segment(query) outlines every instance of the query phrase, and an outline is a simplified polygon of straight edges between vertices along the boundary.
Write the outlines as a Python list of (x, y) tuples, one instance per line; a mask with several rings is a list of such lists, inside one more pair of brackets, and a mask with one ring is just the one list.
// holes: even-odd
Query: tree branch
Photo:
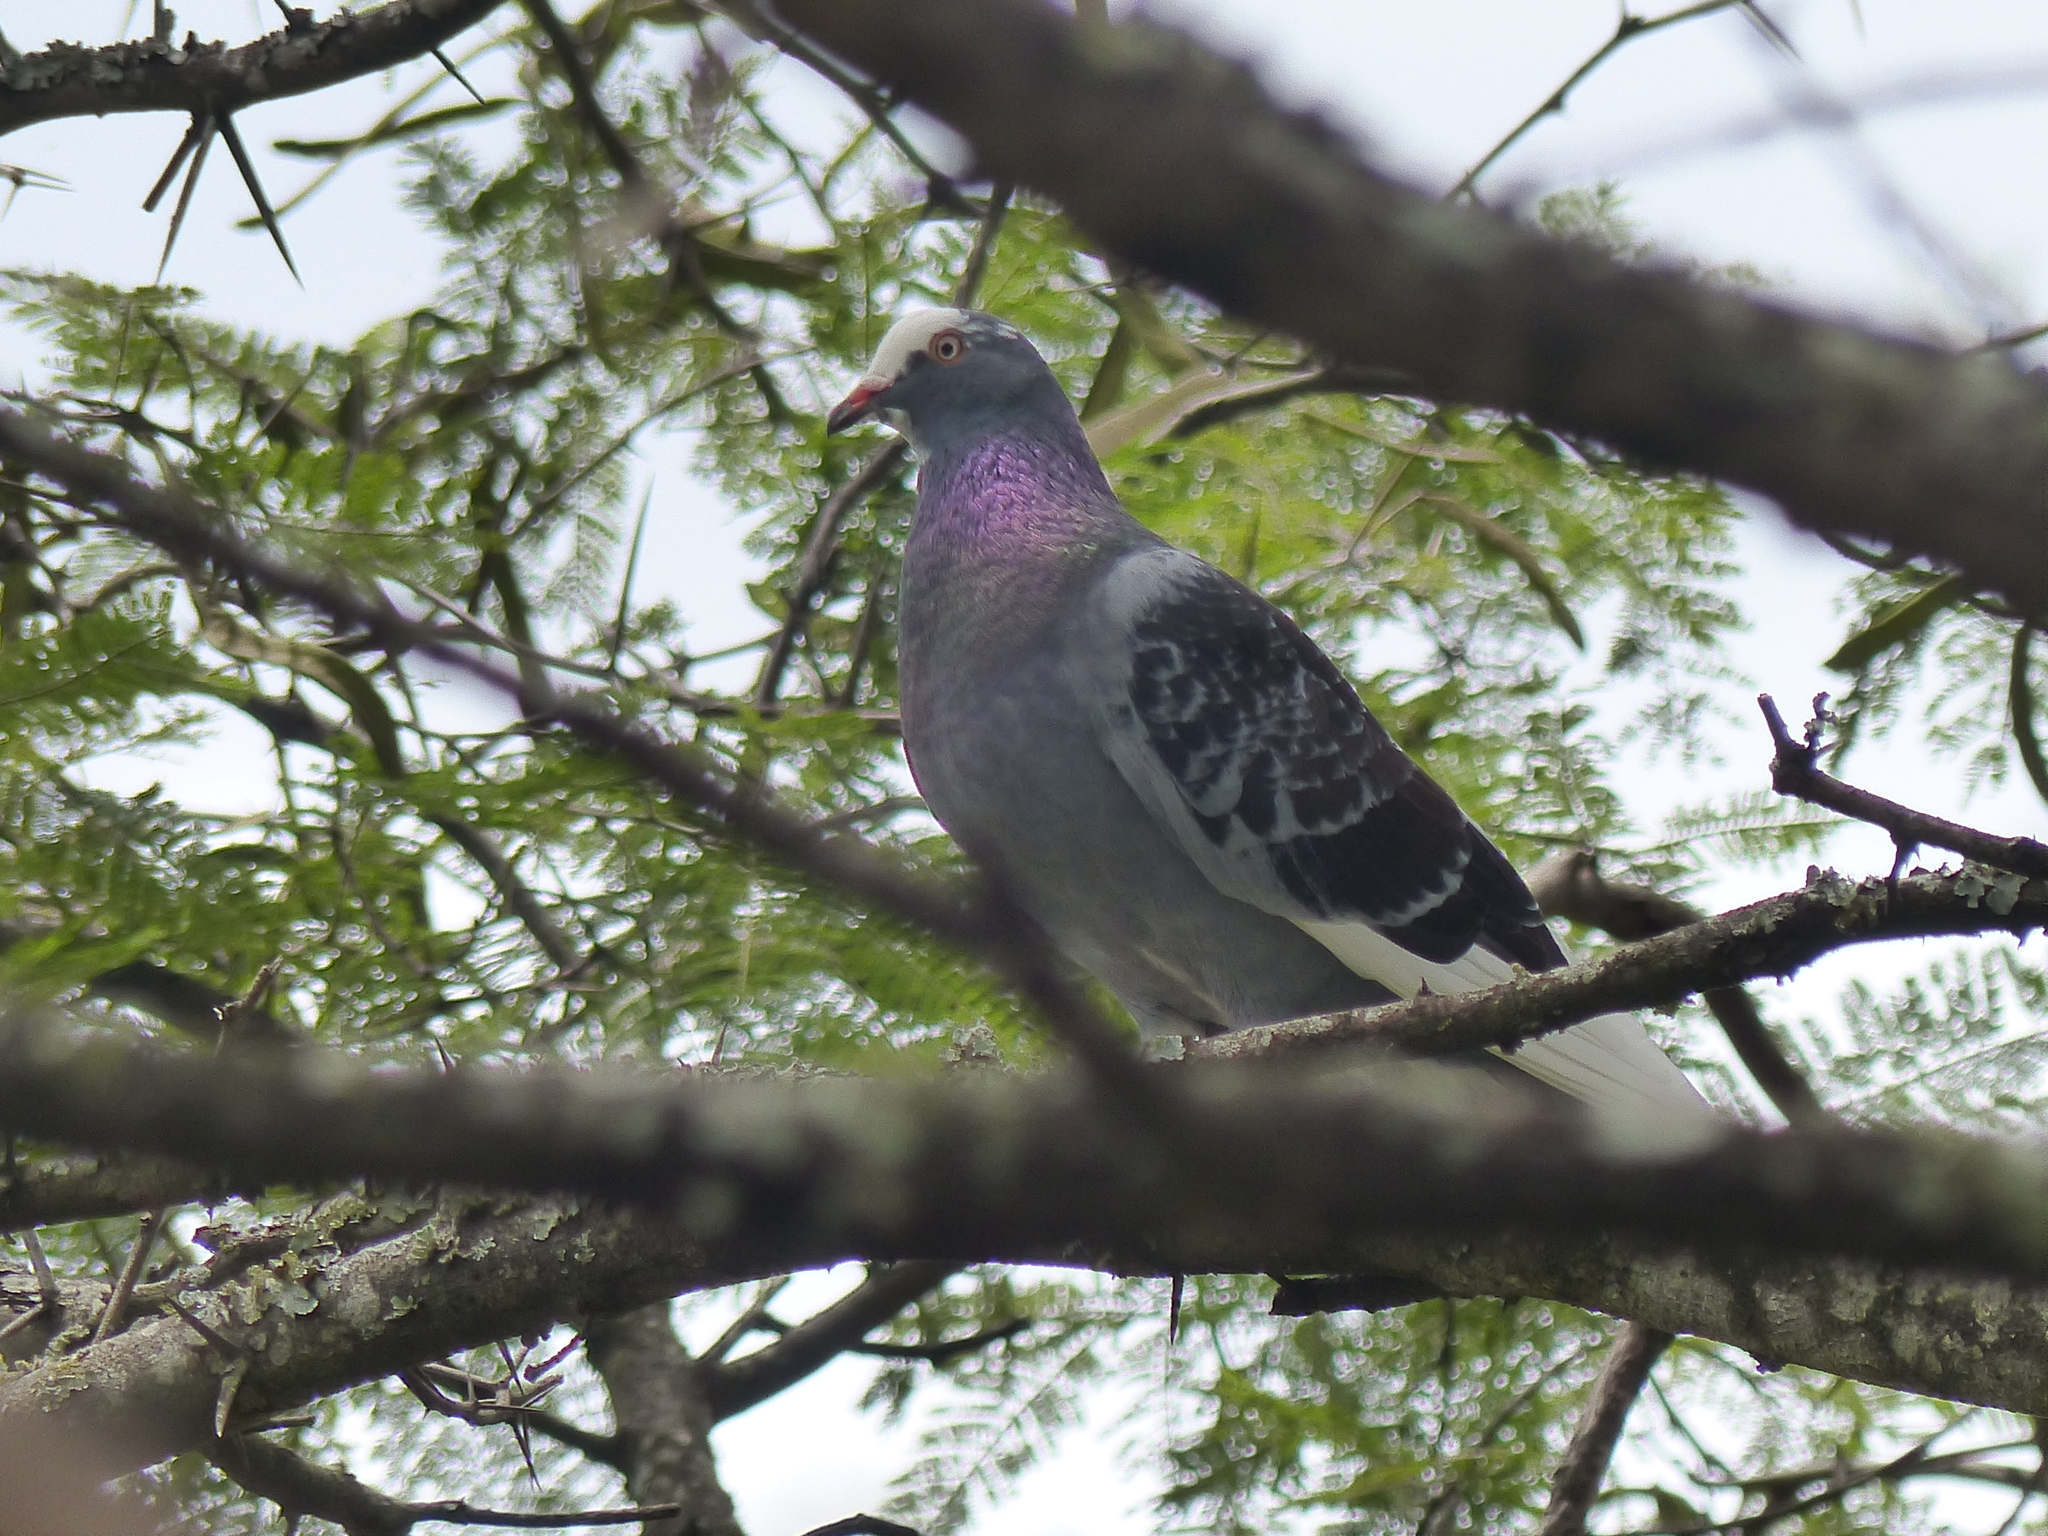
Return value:
[[(1551, 856), (1530, 873), (1528, 884), (1542, 911), (1602, 931), (1624, 941), (1654, 936), (1709, 920), (1706, 912), (1639, 882), (1605, 880), (1593, 851), (1579, 847)], [(1753, 1079), (1789, 1123), (1806, 1124), (1830, 1118), (1808, 1082), (1777, 1044), (1747, 989), (1740, 986), (1706, 987), (1701, 997)]]
[(241, 1487), (279, 1505), (290, 1521), (309, 1516), (339, 1525), (350, 1536), (403, 1536), (421, 1522), (523, 1529), (549, 1529), (665, 1520), (679, 1513), (676, 1504), (620, 1509), (538, 1513), (483, 1509), (462, 1500), (401, 1501), (375, 1490), (342, 1469), (323, 1467), (252, 1433), (223, 1438), (208, 1453), (209, 1459)]
[[(1753, 1247), (1676, 1249), (1608, 1234), (1588, 1239), (1501, 1233), (1445, 1239), (1355, 1229), (1300, 1233), (1281, 1258), (1308, 1260), (1301, 1269), (1402, 1276), (1439, 1294), (1542, 1297), (1732, 1344), (1771, 1364), (1793, 1363), (1905, 1391), (2048, 1413), (2048, 1287), (1851, 1262), (1775, 1257)], [(680, 1291), (828, 1264), (846, 1256), (845, 1246), (796, 1235), (770, 1251), (732, 1230), (711, 1255), (677, 1214), (584, 1208), (570, 1201), (502, 1199), (449, 1202), (427, 1222), (339, 1255), (308, 1244), (292, 1292), (264, 1266), (213, 1281), (194, 1301), (250, 1345), (237, 1402), (247, 1416), (269, 1415), (422, 1360), (585, 1316), (655, 1303)], [(0, 1379), (0, 1444), (23, 1421), (95, 1450), (99, 1477), (214, 1443), (212, 1417), (225, 1357), (178, 1317), (145, 1321), (56, 1367)], [(1213, 1230), (1180, 1228), (1168, 1213), (1120, 1248), (999, 1242), (945, 1255), (952, 1262), (1088, 1263), (1125, 1273), (1256, 1272), (1277, 1256)], [(272, 1305), (290, 1293), (317, 1297), (309, 1312)], [(1293, 1288), (1284, 1286), (1275, 1310), (1292, 1311)], [(240, 1315), (261, 1317), (257, 1330), (226, 1320)]]
[(1562, 82), (1548, 97), (1487, 151), (1446, 194), (1446, 199), (1455, 199), (1473, 191), (1479, 178), (1545, 117), (1562, 113), (1573, 91), (1603, 63), (1630, 42), (1657, 31), (1743, 4), (1747, 0), (1699, 0), (1699, 2), (1655, 18), (1643, 18), (1623, 10), (1613, 33)]
[(547, 41), (552, 60), (569, 86), (578, 115), (599, 145), (629, 195), (645, 190), (649, 178), (616, 124), (612, 122), (597, 95), (596, 81), (581, 45), (546, 0), (523, 0), (525, 7)]
[(362, 12), (341, 11), (327, 21), (297, 30), (287, 28), (234, 48), (215, 42), (177, 48), (167, 40), (145, 39), (92, 48), (65, 42), (16, 58), (0, 70), (0, 135), (33, 123), (74, 116), (156, 111), (228, 115), (250, 104), (313, 91), (396, 66), (428, 54), (496, 9), (501, 0), (391, 0)]
[(899, 437), (878, 449), (871, 458), (823, 502), (815, 516), (794, 586), (787, 596), (788, 613), (766, 656), (754, 692), (754, 704), (760, 709), (775, 704), (785, 672), (806, 627), (813, 608), (828, 583), (837, 554), (839, 529), (846, 518), (862, 499), (896, 472), (907, 454), (907, 442)]
[[(147, 1012), (180, 1030), (208, 1041), (219, 1039), (223, 1010), (238, 1003), (237, 995), (177, 972), (160, 962), (145, 958), (122, 963), (95, 976), (85, 985), (90, 995)], [(263, 1040), (279, 1044), (289, 1043), (297, 1034), (267, 1009), (260, 1007), (243, 1016), (240, 1026), (243, 1041)], [(22, 918), (0, 919), (0, 952), (18, 943), (43, 938), (58, 931), (58, 924)]]
[[(1395, 1279), (1452, 1297), (1543, 1297), (1674, 1333), (1705, 1337), (1742, 1348), (1768, 1369), (1793, 1364), (1918, 1394), (2039, 1412), (2048, 1407), (2048, 1356), (2039, 1343), (2048, 1322), (2048, 1287), (2013, 1287), (1942, 1269), (1915, 1271), (1845, 1260), (1818, 1263), (1778, 1258), (1750, 1246), (1708, 1246), (1682, 1251), (1611, 1234), (1587, 1242), (1545, 1234), (1508, 1233), (1462, 1242), (1386, 1234), (1360, 1242), (1356, 1258), (1371, 1277), (1283, 1282), (1271, 1308), (1281, 1316), (1385, 1304), (1373, 1293)], [(1364, 1292), (1354, 1303), (1346, 1288)]]
[(792, 30), (777, 14), (778, 7), (755, 0), (712, 0), (718, 11), (751, 37), (771, 41), (778, 50), (801, 63), (847, 95), (912, 168), (925, 178), (928, 197), (936, 204), (955, 204), (959, 199), (952, 180), (935, 168), (913, 145), (893, 119), (894, 104), (876, 84), (862, 80)]
[(545, 1409), (531, 1408), (521, 1414), (521, 1421), (530, 1429), (545, 1435), (591, 1460), (624, 1473), (627, 1459), (624, 1448), (616, 1432), (602, 1432), (586, 1428)]
[[(425, 1223), (341, 1254), (318, 1255), (295, 1267), (281, 1255), (192, 1293), (181, 1303), (227, 1344), (225, 1351), (179, 1315), (141, 1321), (104, 1343), (68, 1356), (54, 1367), (0, 1379), (0, 1435), (20, 1415), (79, 1436), (109, 1474), (214, 1443), (214, 1411), (224, 1368), (239, 1361), (246, 1366), (235, 1401), (238, 1422), (259, 1421), (315, 1398), (459, 1350), (545, 1329), (566, 1319), (647, 1304), (687, 1289), (738, 1282), (763, 1273), (763, 1263), (730, 1242), (715, 1259), (673, 1222), (584, 1209), (573, 1201), (467, 1199), (445, 1201)], [(57, 1402), (46, 1390), (57, 1378), (67, 1383)]]
[(230, 1185), (205, 1168), (166, 1159), (115, 1154), (95, 1157), (36, 1158), (32, 1163), (18, 1164), (0, 1179), (0, 1233), (95, 1218), (133, 1214), (172, 1205), (209, 1202), (231, 1192)]
[(138, 1224), (138, 1232), (106, 1303), (95, 1325), (90, 1341), (97, 1345), (118, 1331), (136, 1286), (140, 1281), (158, 1230), (168, 1210), (160, 1209), (142, 1215)]
[(963, 1336), (915, 1344), (879, 1342), (863, 1342), (848, 1346), (848, 1353), (893, 1360), (913, 1360), (933, 1364), (942, 1364), (1017, 1336), (1035, 1326), (1031, 1318), (1014, 1318)]
[(911, 1262), (879, 1266), (851, 1293), (757, 1351), (707, 1370), (707, 1394), (714, 1420), (722, 1420), (751, 1408), (815, 1372), (829, 1361), (864, 1340), (865, 1335), (944, 1282), (954, 1266), (933, 1262)]
[(1917, 846), (1939, 847), (1992, 867), (2035, 879), (2048, 878), (2048, 846), (2027, 837), (1993, 835), (1907, 807), (1828, 775), (1816, 765), (1825, 721), (1824, 695), (1815, 699), (1815, 714), (1805, 727), (1802, 740), (1793, 739), (1771, 695), (1763, 694), (1758, 699), (1773, 741), (1772, 784), (1777, 791), (1883, 828), (1891, 835), (1902, 863)]
[(1625, 947), (1606, 956), (1467, 994), (1427, 995), (1400, 1004), (1236, 1031), (1192, 1044), (1189, 1057), (1212, 1060), (1283, 1059), (1348, 1045), (1387, 1045), (1418, 1055), (1446, 1055), (1514, 1043), (1601, 1013), (1671, 1005), (1696, 992), (1766, 976), (1787, 976), (1834, 949), (1876, 940), (1999, 931), (2023, 934), (2048, 925), (2048, 884), (1968, 866), (1958, 873), (1918, 873), (1893, 883), (1871, 877), (1854, 883), (1831, 871), (1813, 871), (1805, 887)]
[(1484, 211), (1446, 205), (1373, 172), (1340, 135), (1309, 116), (1279, 109), (1244, 72), (1145, 20), (1085, 29), (1035, 0), (783, 0), (782, 12), (822, 45), (889, 81), (973, 141), (983, 171), (1038, 188), (1114, 253), (1189, 287), (1233, 313), (1304, 338), (1342, 362), (1405, 369), (1427, 395), (1526, 413), (1540, 423), (1760, 490), (1808, 529), (1855, 532), (1950, 562), (2033, 618), (2048, 616), (2048, 525), (2040, 516), (2039, 486), (2048, 480), (2048, 390), (1999, 356), (1960, 357), (1821, 320), (1669, 273), (1628, 268), (1580, 244), (1549, 240)]
[(1586, 1518), (1596, 1500), (1630, 1409), (1648, 1381), (1651, 1369), (1673, 1341), (1673, 1335), (1635, 1323), (1623, 1325), (1594, 1384), (1590, 1399), (1554, 1478), (1549, 1504), (1535, 1536), (1584, 1536)]
[(593, 1322), (586, 1332), (585, 1353), (607, 1387), (616, 1419), (627, 1491), (638, 1501), (670, 1503), (676, 1510), (670, 1518), (649, 1525), (643, 1536), (743, 1536), (730, 1496), (720, 1483), (709, 1439), (714, 1420), (705, 1372), (685, 1351), (672, 1326), (666, 1301)]
[[(836, 1080), (775, 1083), (697, 1076), (674, 1082), (561, 1071), (376, 1072), (323, 1053), (204, 1060), (15, 1025), (0, 1038), (0, 1121), (45, 1137), (170, 1152), (285, 1181), (353, 1174), (504, 1188), (560, 1189), (671, 1206), (695, 1243), (882, 1259), (1051, 1250), (1069, 1258), (1172, 1244), (1180, 1271), (1270, 1267), (1289, 1273), (1347, 1273), (1348, 1234), (1381, 1231), (1482, 1233), (1512, 1222), (1585, 1237), (1608, 1231), (1695, 1242), (1749, 1240), (1775, 1251), (1971, 1266), (2014, 1279), (2048, 1275), (2036, 1215), (2048, 1192), (2048, 1154), (2026, 1144), (1845, 1129), (1761, 1133), (1726, 1123), (1679, 1124), (1593, 1115), (1481, 1076), (1414, 1062), (1329, 1074), (1208, 1064), (1152, 1069), (1159, 1122), (1137, 1120), (1074, 1075), (923, 1082)], [(1402, 1168), (1401, 1180), (1358, 1180), (1358, 1167)]]
[(424, 817), (467, 854), (481, 868), (508, 907), (563, 976), (580, 973), (589, 962), (555, 920), (534, 889), (526, 883), (490, 834), (458, 815), (427, 810)]

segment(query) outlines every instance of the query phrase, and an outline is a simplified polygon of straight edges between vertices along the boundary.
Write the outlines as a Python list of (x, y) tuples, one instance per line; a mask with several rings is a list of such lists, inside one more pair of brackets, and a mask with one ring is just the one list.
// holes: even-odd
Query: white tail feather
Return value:
[[(1597, 1106), (1700, 1116), (1715, 1113), (1679, 1068), (1668, 1059), (1633, 1015), (1607, 1014), (1522, 1044), (1513, 1052), (1496, 1052), (1506, 1061), (1559, 1090)], [(1381, 983), (1406, 999), (1424, 989), (1441, 994), (1474, 991), (1512, 979), (1511, 963), (1476, 946), (1446, 965), (1423, 960), (1363, 923), (1295, 919), (1297, 924), (1355, 972)]]

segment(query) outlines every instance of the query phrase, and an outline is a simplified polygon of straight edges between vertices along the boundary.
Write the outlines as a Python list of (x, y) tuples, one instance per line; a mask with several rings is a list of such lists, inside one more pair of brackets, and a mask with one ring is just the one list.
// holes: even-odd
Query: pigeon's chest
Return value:
[(1020, 558), (995, 564), (924, 555), (913, 545), (904, 562), (899, 610), (899, 684), (905, 741), (914, 775), (934, 812), (969, 847), (1000, 837), (1002, 822), (1027, 804), (1043, 807), (1050, 777), (1071, 770), (1077, 759), (1100, 758), (1090, 718), (1073, 685), (1066, 656), (1076, 615), (1085, 607), (1087, 568), (1075, 559)]

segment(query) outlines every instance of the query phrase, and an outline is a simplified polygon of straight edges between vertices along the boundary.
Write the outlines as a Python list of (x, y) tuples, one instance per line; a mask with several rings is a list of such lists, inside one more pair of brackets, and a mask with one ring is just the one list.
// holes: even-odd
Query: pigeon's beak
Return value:
[(858, 381), (853, 389), (831, 412), (827, 418), (826, 427), (828, 435), (840, 432), (877, 414), (877, 403), (893, 384), (892, 380), (869, 376)]

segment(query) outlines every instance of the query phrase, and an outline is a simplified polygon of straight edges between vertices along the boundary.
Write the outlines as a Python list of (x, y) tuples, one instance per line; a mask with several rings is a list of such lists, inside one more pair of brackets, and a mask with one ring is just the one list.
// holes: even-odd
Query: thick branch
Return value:
[[(1923, 1394), (1993, 1404), (2028, 1414), (2048, 1411), (2048, 1288), (1862, 1264), (1775, 1258), (1747, 1248), (1694, 1253), (1620, 1238), (1496, 1235), (1450, 1241), (1359, 1231), (1313, 1234), (1280, 1256), (1252, 1245), (1230, 1252), (1211, 1235), (1159, 1224), (1120, 1250), (1091, 1250), (1085, 1260), (1124, 1273), (1253, 1272), (1280, 1258), (1307, 1260), (1297, 1270), (1402, 1275), (1444, 1294), (1539, 1296), (1730, 1343), (1771, 1364), (1792, 1363)], [(554, 1200), (495, 1200), (447, 1210), (430, 1224), (338, 1257), (307, 1249), (313, 1310), (263, 1309), (281, 1294), (268, 1270), (226, 1284), (199, 1304), (252, 1351), (235, 1405), (242, 1420), (272, 1414), (414, 1362), (565, 1321), (651, 1304), (680, 1291), (835, 1262), (846, 1250), (795, 1238), (773, 1252), (749, 1248), (737, 1234), (713, 1261), (673, 1215), (589, 1210)], [(226, 1360), (176, 1317), (144, 1322), (54, 1368), (0, 1380), (0, 1445), (22, 1419), (97, 1451), (100, 1475), (213, 1443), (212, 1417)], [(1074, 1246), (1007, 1243), (946, 1254), (952, 1262), (1077, 1262)], [(1343, 1299), (1322, 1294), (1311, 1305), (1340, 1305)], [(261, 1315), (257, 1329), (227, 1319)]]
[(672, 1222), (610, 1214), (561, 1201), (473, 1200), (445, 1204), (425, 1224), (352, 1251), (273, 1270), (262, 1264), (205, 1292), (187, 1292), (182, 1305), (240, 1354), (231, 1358), (178, 1315), (137, 1322), (115, 1338), (73, 1354), (55, 1366), (0, 1381), (0, 1433), (19, 1414), (47, 1422), (94, 1448), (109, 1471), (141, 1466), (181, 1450), (210, 1446), (222, 1375), (239, 1358), (247, 1366), (233, 1402), (235, 1424), (255, 1422), (315, 1398), (468, 1347), (658, 1300), (686, 1289), (741, 1281), (763, 1272), (762, 1262), (731, 1243), (716, 1261)]
[(593, 1322), (586, 1332), (586, 1354), (606, 1384), (616, 1418), (626, 1486), (637, 1502), (675, 1505), (675, 1514), (646, 1526), (643, 1536), (743, 1536), (729, 1495), (720, 1483), (709, 1437), (714, 1421), (703, 1371), (684, 1349), (672, 1326), (669, 1306), (664, 1302)]
[(2023, 934), (2048, 925), (2048, 883), (1967, 867), (1959, 873), (1918, 873), (1893, 885), (1876, 877), (1854, 883), (1830, 871), (1813, 873), (1807, 886), (1631, 945), (1602, 958), (1468, 994), (1425, 996), (1402, 1004), (1238, 1031), (1190, 1046), (1190, 1056), (1218, 1060), (1287, 1058), (1346, 1045), (1378, 1044), (1424, 1055), (1444, 1055), (1513, 1043), (1600, 1013), (1670, 1005), (1696, 992), (1766, 976), (1786, 976), (1836, 948), (1876, 940), (1988, 932)]
[[(1071, 1075), (922, 1082), (839, 1080), (774, 1083), (461, 1068), (439, 1073), (377, 1073), (326, 1053), (210, 1060), (62, 1036), (17, 1025), (0, 1042), (0, 1120), (44, 1137), (169, 1152), (284, 1181), (359, 1175), (526, 1189), (567, 1189), (671, 1207), (696, 1242), (882, 1258), (940, 1257), (1022, 1247), (1082, 1258), (1154, 1242), (1161, 1233), (1202, 1234), (1179, 1267), (1190, 1272), (1242, 1266), (1340, 1274), (1346, 1234), (1380, 1230), (1475, 1233), (1525, 1223), (1563, 1234), (1617, 1232), (1693, 1241), (1748, 1239), (1783, 1253), (1832, 1254), (1974, 1266), (2013, 1278), (2048, 1275), (2038, 1211), (2048, 1198), (2048, 1155), (2031, 1146), (1864, 1130), (1754, 1132), (1729, 1124), (1676, 1125), (1599, 1116), (1512, 1092), (1493, 1078), (1413, 1062), (1322, 1076), (1221, 1063), (1153, 1070), (1151, 1123)], [(1357, 1179), (1357, 1168), (1401, 1168), (1401, 1179)]]
[(148, 38), (93, 48), (65, 42), (17, 58), (0, 70), (0, 134), (37, 122), (73, 116), (155, 111), (228, 115), (249, 104), (314, 91), (423, 57), (496, 9), (501, 0), (393, 0), (357, 13), (341, 11), (325, 22), (275, 32), (233, 49), (217, 42), (180, 47)]
[(231, 1191), (229, 1185), (203, 1168), (169, 1159), (120, 1155), (100, 1157), (35, 1158), (0, 1176), (0, 1233), (101, 1217), (132, 1214), (173, 1205), (213, 1201)]
[(973, 141), (983, 170), (1046, 192), (1112, 252), (1190, 287), (1232, 312), (1311, 341), (1340, 362), (1402, 368), (1431, 396), (1524, 412), (1541, 423), (1757, 489), (1810, 529), (1854, 532), (1950, 562), (2036, 619), (2048, 615), (2048, 522), (2041, 517), (2040, 486), (2048, 480), (2048, 390), (2000, 356), (1958, 356), (1856, 330), (1663, 272), (1627, 268), (1583, 245), (1549, 240), (1481, 210), (1448, 205), (1375, 174), (1337, 133), (1306, 115), (1280, 110), (1245, 73), (1146, 21), (1084, 29), (1037, 0), (783, 0), (781, 11), (817, 41), (902, 90)]
[[(1767, 1368), (1795, 1364), (1919, 1394), (2015, 1407), (2026, 1401), (2048, 1408), (2048, 1354), (2039, 1343), (2048, 1327), (2048, 1288), (1986, 1282), (1942, 1270), (1907, 1271), (1849, 1261), (1815, 1263), (1771, 1257), (1752, 1247), (1728, 1246), (1684, 1252), (1614, 1236), (1585, 1241), (1530, 1234), (1505, 1234), (1464, 1243), (1381, 1235), (1358, 1244), (1364, 1268), (1454, 1296), (1536, 1296), (1561, 1301), (1673, 1333), (1703, 1336), (1742, 1348)], [(1346, 1308), (1351, 1280), (1286, 1282), (1272, 1306), (1282, 1316)]]

